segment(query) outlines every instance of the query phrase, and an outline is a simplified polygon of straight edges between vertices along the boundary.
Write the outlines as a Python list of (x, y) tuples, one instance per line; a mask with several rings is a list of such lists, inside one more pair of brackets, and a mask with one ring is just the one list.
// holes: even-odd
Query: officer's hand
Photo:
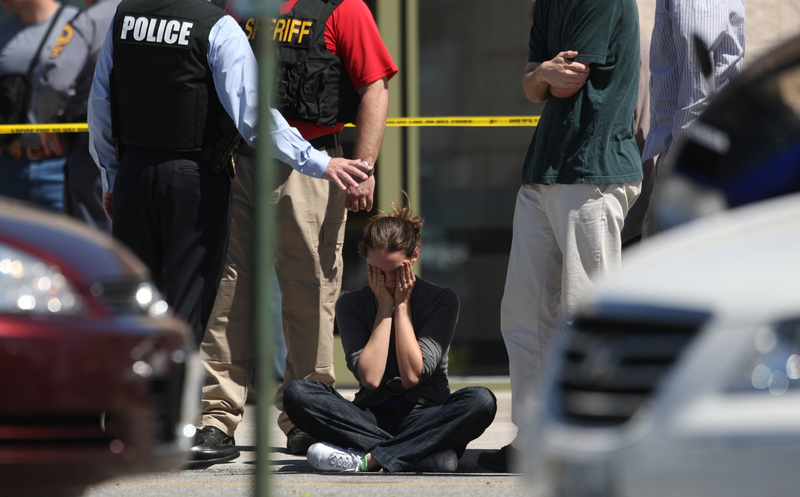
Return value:
[(373, 166), (358, 160), (354, 160), (342, 158), (332, 158), (329, 163), (322, 178), (331, 181), (337, 184), (341, 190), (345, 190), (349, 187), (357, 187), (362, 181), (366, 180), (369, 176), (365, 171), (371, 171)]
[(346, 192), (345, 207), (349, 210), (355, 212), (362, 210), (371, 211), (373, 204), (373, 195), (375, 184), (375, 177), (371, 175), (368, 179), (362, 182), (356, 187), (349, 187)]
[(104, 193), (102, 197), (103, 205), (104, 210), (108, 218), (113, 221), (112, 214), (112, 201), (113, 193)]

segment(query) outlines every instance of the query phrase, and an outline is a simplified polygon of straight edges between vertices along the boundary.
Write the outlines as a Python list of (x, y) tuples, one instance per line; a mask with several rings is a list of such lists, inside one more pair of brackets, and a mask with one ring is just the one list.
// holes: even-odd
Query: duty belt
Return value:
[(22, 146), (18, 140), (14, 140), (9, 143), (0, 149), (0, 155), (9, 155), (15, 160), (19, 160), (24, 157), (32, 161), (37, 161), (42, 159), (48, 157), (46, 149), (39, 147), (28, 147)]
[(339, 133), (333, 133), (324, 135), (308, 140), (311, 145), (315, 148), (319, 150), (324, 150), (337, 148), (339, 145)]

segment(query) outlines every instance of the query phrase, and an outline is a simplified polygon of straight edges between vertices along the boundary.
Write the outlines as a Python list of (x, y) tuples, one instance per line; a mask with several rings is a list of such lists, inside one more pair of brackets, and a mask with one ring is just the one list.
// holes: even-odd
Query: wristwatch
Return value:
[[(361, 170), (364, 172), (369, 176), (372, 176), (374, 172), (374, 167), (373, 169), (365, 170)], [(370, 163), (366, 161), (363, 160), (359, 161), (367, 166), (370, 166)]]

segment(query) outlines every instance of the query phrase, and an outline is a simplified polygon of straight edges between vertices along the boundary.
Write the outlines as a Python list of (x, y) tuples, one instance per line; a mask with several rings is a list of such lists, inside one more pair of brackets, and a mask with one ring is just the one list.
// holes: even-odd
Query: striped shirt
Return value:
[[(650, 60), (650, 72), (651, 125), (642, 156), (643, 162), (669, 149), (665, 160), (672, 162), (679, 149), (670, 145), (680, 143), (686, 129), (699, 115), (705, 107), (707, 99), (712, 93), (724, 87), (730, 79), (742, 70), (745, 47), (745, 10), (743, 0), (657, 0), (655, 22), (651, 39)], [(713, 65), (713, 75), (710, 81), (703, 76), (694, 49), (693, 34), (698, 35), (710, 49)]]

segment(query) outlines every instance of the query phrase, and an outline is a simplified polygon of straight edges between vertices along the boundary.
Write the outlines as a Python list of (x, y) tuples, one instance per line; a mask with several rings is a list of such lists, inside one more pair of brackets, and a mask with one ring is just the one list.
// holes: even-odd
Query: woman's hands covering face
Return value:
[(398, 269), (396, 277), (396, 287), (394, 295), (394, 304), (398, 305), (404, 302), (408, 302), (415, 284), (415, 276), (412, 264), (410, 261), (405, 261), (402, 266)]
[(382, 271), (368, 264), (367, 270), (368, 274), (369, 285), (376, 297), (380, 306), (394, 306), (409, 301), (416, 280), (411, 261), (406, 261), (395, 271), (394, 278), (395, 282), (394, 289), (394, 295), (386, 286), (386, 277)]
[(386, 287), (385, 281), (385, 277), (382, 271), (368, 264), (367, 270), (368, 274), (369, 285), (377, 299), (379, 307), (388, 306), (393, 306), (394, 304), (393, 296)]

